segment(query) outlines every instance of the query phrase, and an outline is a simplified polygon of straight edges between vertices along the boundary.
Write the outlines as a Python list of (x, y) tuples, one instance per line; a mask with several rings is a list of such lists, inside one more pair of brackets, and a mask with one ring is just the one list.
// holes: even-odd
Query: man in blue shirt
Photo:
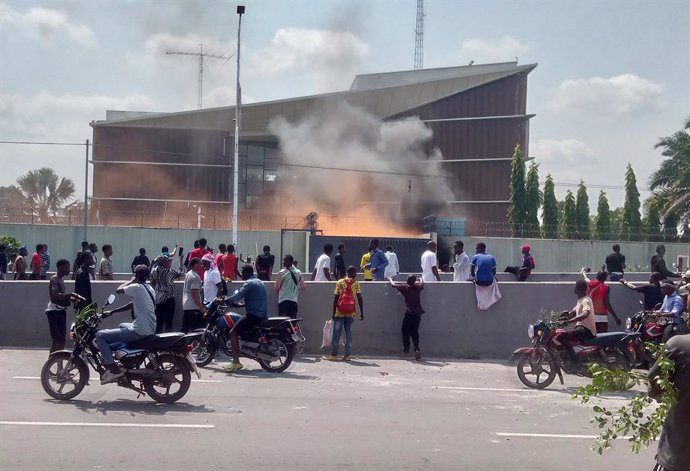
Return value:
[(371, 254), (369, 262), (372, 272), (374, 281), (385, 281), (385, 269), (388, 265), (388, 261), (383, 251), (378, 247), (379, 243), (379, 239), (371, 239), (369, 246), (369, 250)]
[(675, 285), (668, 281), (661, 284), (661, 292), (665, 296), (660, 310), (656, 312), (663, 317), (668, 317), (670, 322), (665, 329), (662, 339), (663, 342), (667, 342), (671, 337), (677, 334), (684, 334), (688, 333), (688, 327), (682, 317), (684, 309), (684, 302), (682, 298), (676, 291)]
[(224, 366), (224, 370), (228, 372), (240, 371), (243, 367), (239, 360), (239, 335), (251, 330), (256, 325), (268, 318), (267, 303), (267, 294), (263, 282), (254, 276), (254, 270), (252, 266), (247, 264), (242, 267), (241, 276), (245, 282), (240, 289), (234, 292), (231, 296), (227, 298), (226, 303), (232, 303), (244, 298), (245, 304), (246, 315), (237, 321), (231, 332), (231, 342), (233, 354), (233, 362)]
[(496, 271), (496, 261), (492, 255), (486, 253), (486, 246), (482, 241), (476, 245), (476, 253), (472, 258), (470, 267), (471, 273), (471, 277), (475, 279), (475, 284), (482, 286), (491, 286), (494, 282)]

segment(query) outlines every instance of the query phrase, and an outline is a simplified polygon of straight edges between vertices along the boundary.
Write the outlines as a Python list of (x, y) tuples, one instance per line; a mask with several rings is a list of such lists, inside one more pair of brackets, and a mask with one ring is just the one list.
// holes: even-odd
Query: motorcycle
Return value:
[[(111, 345), (114, 358), (127, 372), (115, 382), (118, 386), (134, 390), (140, 395), (148, 394), (154, 401), (162, 403), (173, 403), (184, 397), (190, 387), (192, 370), (200, 379), (201, 375), (190, 353), (194, 342), (201, 334), (166, 333), (154, 335), (129, 343), (118, 342)], [(41, 384), (46, 393), (54, 399), (69, 400), (77, 396), (89, 382), (89, 365), (100, 375), (106, 371), (101, 354), (93, 341), (105, 316), (104, 309), (115, 301), (115, 295), (111, 294), (99, 312), (91, 306), (79, 310), (75, 320), (70, 329), (70, 338), (75, 342), (73, 350), (65, 350), (52, 352), (41, 371)], [(75, 300), (75, 308), (84, 298)]]
[[(299, 327), (299, 319), (293, 319), (289, 317), (273, 317), (263, 321), (248, 332), (241, 335), (239, 340), (240, 350), (240, 356), (256, 360), (263, 369), (269, 372), (278, 373), (282, 372), (288, 368), (293, 360), (295, 352), (306, 341)], [(195, 330), (202, 335), (193, 348), (192, 355), (195, 359), (197, 366), (203, 367), (209, 364), (220, 350), (228, 356), (232, 357), (232, 350), (230, 333), (242, 315), (229, 311), (229, 307), (244, 307), (240, 304), (227, 305), (227, 297), (221, 297), (212, 302), (206, 317), (207, 324), (205, 328)]]
[(532, 341), (532, 347), (520, 347), (511, 355), (511, 359), (518, 355), (517, 373), (521, 382), (530, 388), (541, 389), (548, 387), (558, 375), (561, 384), (564, 384), (562, 371), (569, 374), (586, 374), (587, 363), (598, 362), (610, 370), (618, 369), (628, 371), (640, 364), (642, 360), (639, 356), (642, 347), (639, 333), (631, 332), (615, 332), (598, 334), (592, 338), (573, 345), (578, 362), (574, 362), (564, 344), (559, 339), (566, 322), (540, 320), (528, 327), (528, 335)]
[(649, 311), (642, 310), (626, 320), (626, 331), (632, 333), (638, 333), (643, 343), (643, 347), (641, 354), (642, 357), (641, 368), (649, 369), (656, 361), (655, 357), (648, 349), (644, 348), (644, 344), (650, 342), (659, 345), (662, 341), (664, 332), (666, 327), (671, 320), (667, 317), (661, 316)]

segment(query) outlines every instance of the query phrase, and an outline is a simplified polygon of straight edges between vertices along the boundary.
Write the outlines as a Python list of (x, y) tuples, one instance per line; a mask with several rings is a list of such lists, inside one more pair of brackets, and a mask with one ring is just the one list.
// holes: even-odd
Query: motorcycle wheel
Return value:
[[(187, 392), (191, 383), (191, 374), (189, 368), (184, 359), (169, 354), (166, 354), (155, 357), (160, 367), (161, 377), (148, 377), (143, 380), (144, 389), (151, 398), (157, 402), (170, 404), (175, 402), (182, 398)], [(152, 364), (148, 363), (147, 368), (152, 368)]]
[(41, 373), (41, 383), (43, 388), (48, 395), (55, 399), (62, 400), (69, 400), (77, 396), (87, 384), (89, 377), (88, 367), (80, 357), (73, 357), (69, 352), (58, 352), (52, 354), (43, 366)]
[(282, 372), (288, 368), (293, 360), (294, 354), (292, 346), (289, 346), (280, 340), (276, 339), (270, 339), (269, 345), (278, 349), (279, 355), (277, 358), (270, 363), (264, 360), (257, 360), (262, 368), (266, 371), (276, 373)]
[(214, 340), (213, 336), (206, 332), (205, 329), (198, 329), (194, 332), (204, 332), (204, 334), (199, 341), (193, 342), (193, 349), (191, 353), (198, 367), (204, 367), (211, 363), (216, 354), (217, 348), (216, 342)]
[(517, 366), (517, 373), (520, 380), (524, 385), (534, 389), (542, 389), (548, 387), (555, 379), (557, 372), (557, 366), (552, 356), (545, 352), (536, 352), (532, 354), (524, 354), (519, 360)]

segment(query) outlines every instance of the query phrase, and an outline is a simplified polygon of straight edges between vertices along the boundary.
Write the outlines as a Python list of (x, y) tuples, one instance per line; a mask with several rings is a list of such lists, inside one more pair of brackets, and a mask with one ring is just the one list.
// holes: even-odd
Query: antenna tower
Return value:
[(198, 94), (198, 109), (202, 108), (203, 77), (204, 70), (203, 65), (205, 57), (209, 58), (229, 60), (234, 56), (234, 54), (227, 56), (222, 54), (210, 52), (203, 52), (203, 44), (199, 44), (199, 52), (185, 51), (166, 51), (166, 55), (175, 55), (198, 56), (199, 60)]
[(423, 69), (423, 47), (424, 25), (424, 0), (417, 0), (417, 13), (416, 17), (415, 40), (414, 65), (414, 69), (417, 70)]

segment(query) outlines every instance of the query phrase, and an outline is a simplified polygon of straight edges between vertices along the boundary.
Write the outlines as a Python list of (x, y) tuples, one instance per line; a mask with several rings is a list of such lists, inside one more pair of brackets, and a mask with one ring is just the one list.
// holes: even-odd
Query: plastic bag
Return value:
[[(332, 319), (329, 319), (324, 323), (323, 334), (321, 349), (326, 349), (330, 348), (333, 334), (333, 323)], [(340, 340), (340, 346), (344, 346), (344, 335), (341, 335)]]

